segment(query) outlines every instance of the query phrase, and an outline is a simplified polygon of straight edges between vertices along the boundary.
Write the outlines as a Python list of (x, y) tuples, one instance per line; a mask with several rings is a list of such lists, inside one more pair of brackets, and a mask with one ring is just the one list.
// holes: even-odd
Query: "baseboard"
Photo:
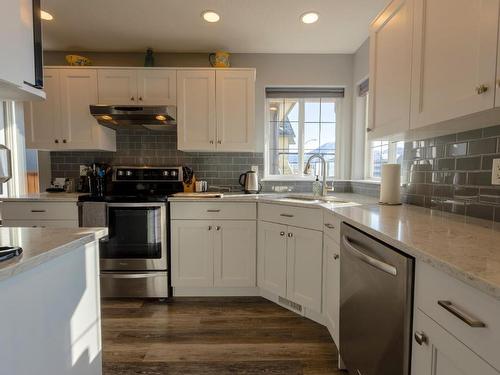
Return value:
[(224, 297), (247, 296), (260, 296), (259, 288), (255, 287), (225, 287), (217, 288), (209, 287), (205, 288), (201, 287), (173, 287), (173, 297)]

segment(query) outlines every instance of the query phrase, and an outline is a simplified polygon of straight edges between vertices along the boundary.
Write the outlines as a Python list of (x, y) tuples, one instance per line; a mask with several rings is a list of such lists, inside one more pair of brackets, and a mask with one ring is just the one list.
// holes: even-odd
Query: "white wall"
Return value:
[(351, 144), (352, 150), (352, 164), (351, 179), (364, 179), (365, 175), (364, 171), (365, 167), (365, 141), (366, 132), (364, 119), (365, 117), (365, 99), (358, 96), (357, 86), (369, 76), (369, 39), (367, 39), (356, 52), (353, 57), (353, 88), (352, 131), (352, 140)]
[[(349, 178), (351, 152), (350, 148), (351, 132), (351, 122), (353, 70), (353, 55), (343, 54), (232, 54), (231, 59), (232, 67), (253, 67), (257, 69), (256, 93), (256, 137), (257, 151), (264, 151), (265, 111), (265, 88), (269, 86), (338, 86), (345, 87), (345, 98), (341, 118), (342, 124), (345, 128), (342, 139), (338, 140), (337, 145), (339, 158), (345, 161), (340, 171), (340, 178)], [(89, 57), (95, 66), (143, 66), (144, 53), (104, 53), (72, 52)], [(156, 53), (155, 58), (155, 66), (177, 66), (182, 67), (209, 66), (207, 54), (196, 53), (188, 54)], [(45, 65), (66, 65), (64, 58), (67, 52), (45, 52)]]

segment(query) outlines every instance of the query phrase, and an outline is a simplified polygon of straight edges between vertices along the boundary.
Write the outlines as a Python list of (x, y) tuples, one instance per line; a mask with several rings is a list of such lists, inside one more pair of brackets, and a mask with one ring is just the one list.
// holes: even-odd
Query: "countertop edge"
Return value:
[(19, 263), (12, 265), (0, 270), (0, 282), (27, 271), (35, 268), (51, 260), (66, 254), (88, 243), (95, 241), (99, 238), (107, 234), (107, 228), (84, 228), (89, 231), (81, 237), (47, 251), (35, 256), (33, 256)]

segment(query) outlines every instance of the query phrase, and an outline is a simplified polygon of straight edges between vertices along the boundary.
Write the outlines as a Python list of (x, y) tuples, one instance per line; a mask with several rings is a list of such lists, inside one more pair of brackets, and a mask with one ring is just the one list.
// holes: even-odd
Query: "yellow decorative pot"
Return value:
[(230, 54), (228, 52), (222, 51), (216, 51), (215, 53), (211, 53), (209, 56), (209, 60), (212, 67), (225, 68), (226, 68), (230, 67), (230, 63), (229, 60)]

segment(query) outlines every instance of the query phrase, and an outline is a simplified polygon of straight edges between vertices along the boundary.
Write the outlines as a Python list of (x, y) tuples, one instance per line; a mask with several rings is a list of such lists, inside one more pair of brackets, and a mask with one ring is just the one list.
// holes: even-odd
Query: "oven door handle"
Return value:
[(160, 203), (146, 202), (133, 202), (129, 203), (107, 203), (107, 207), (128, 208), (162, 208), (166, 206), (166, 204), (161, 202)]
[(397, 271), (396, 267), (369, 256), (354, 246), (348, 237), (344, 235), (343, 238), (343, 243), (346, 249), (349, 250), (352, 255), (358, 259), (378, 269), (391, 275), (395, 276), (397, 275)]
[(163, 274), (158, 272), (142, 273), (123, 273), (105, 272), (101, 272), (100, 276), (104, 278), (119, 279), (131, 279), (148, 278), (155, 277)]

